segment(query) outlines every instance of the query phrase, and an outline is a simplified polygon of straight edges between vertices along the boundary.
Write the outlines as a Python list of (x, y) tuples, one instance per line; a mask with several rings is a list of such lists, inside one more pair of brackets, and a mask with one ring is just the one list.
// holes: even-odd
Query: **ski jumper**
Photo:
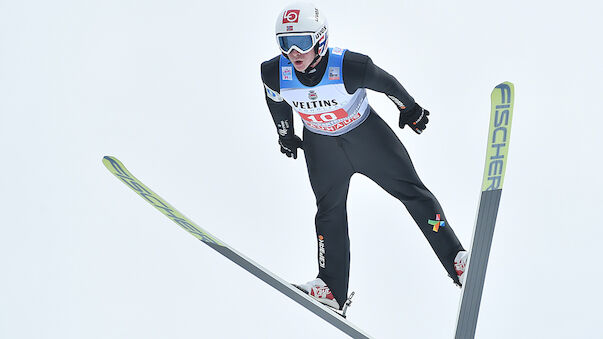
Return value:
[(310, 181), (315, 196), (318, 209), (315, 219), (316, 233), (318, 245), (318, 275), (331, 290), (339, 305), (343, 305), (347, 297), (350, 265), (350, 249), (346, 203), (351, 175), (358, 173), (365, 175), (404, 204), (451, 278), (457, 283), (458, 278), (454, 269), (454, 256), (463, 248), (446, 219), (441, 206), (435, 197), (420, 180), (405, 148), (393, 131), (368, 104), (365, 87), (387, 94), (395, 102), (412, 108), (414, 100), (393, 77), (373, 64), (368, 56), (336, 48), (329, 48), (328, 52), (310, 74), (297, 72), (289, 61), (283, 55), (262, 63), (262, 78), (264, 82), (266, 100), (280, 136), (294, 133), (291, 108), (299, 114), (304, 124), (303, 135), (303, 148)]

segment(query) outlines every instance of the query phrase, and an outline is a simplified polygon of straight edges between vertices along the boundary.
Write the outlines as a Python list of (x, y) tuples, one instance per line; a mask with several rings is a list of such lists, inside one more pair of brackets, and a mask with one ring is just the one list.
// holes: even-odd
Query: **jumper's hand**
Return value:
[(294, 135), (289, 137), (279, 137), (278, 141), (280, 146), (280, 151), (288, 157), (290, 158), (297, 159), (297, 149), (299, 148), (303, 149), (302, 140), (298, 136)]
[(415, 133), (420, 134), (424, 131), (429, 120), (428, 116), (430, 114), (428, 110), (424, 109), (416, 102), (415, 105), (410, 108), (401, 109), (400, 112), (399, 123), (399, 127), (403, 129), (405, 125), (408, 125)]

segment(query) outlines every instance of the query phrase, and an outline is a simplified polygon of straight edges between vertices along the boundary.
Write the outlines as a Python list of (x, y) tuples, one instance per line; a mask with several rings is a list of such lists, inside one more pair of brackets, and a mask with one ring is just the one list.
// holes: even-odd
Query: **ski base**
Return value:
[(120, 180), (154, 207), (188, 232), (219, 253), (299, 304), (353, 338), (367, 339), (371, 337), (339, 314), (320, 303), (260, 265), (224, 243), (179, 212), (172, 206), (133, 176), (117, 158), (110, 156), (105, 156), (102, 161), (106, 168)]
[(514, 85), (509, 82), (504, 82), (495, 87), (491, 95), (491, 103), (490, 124), (488, 138), (488, 142), (482, 187), (476, 222), (467, 264), (465, 282), (462, 288), (461, 297), (455, 333), (455, 339), (471, 339), (475, 337), (477, 322), (484, 285), (485, 278), (502, 191), (507, 160), (514, 101)]

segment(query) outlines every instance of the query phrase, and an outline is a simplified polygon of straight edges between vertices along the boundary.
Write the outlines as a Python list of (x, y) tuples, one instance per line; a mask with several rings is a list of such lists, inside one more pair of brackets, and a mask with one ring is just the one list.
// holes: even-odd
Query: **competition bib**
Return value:
[(365, 120), (369, 112), (368, 102), (365, 89), (361, 88), (352, 94), (348, 94), (343, 83), (342, 67), (345, 50), (337, 48), (329, 48), (329, 58), (327, 68), (319, 84), (313, 87), (304, 86), (297, 78), (294, 70), (289, 60), (282, 55), (280, 61), (280, 95), (300, 116), (305, 126), (311, 131), (319, 134), (335, 136), (346, 133), (360, 124)]

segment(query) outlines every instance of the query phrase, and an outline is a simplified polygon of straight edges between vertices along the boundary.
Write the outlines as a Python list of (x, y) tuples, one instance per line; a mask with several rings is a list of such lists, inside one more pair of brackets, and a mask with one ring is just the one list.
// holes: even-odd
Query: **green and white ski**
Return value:
[(495, 87), (491, 94), (491, 104), (490, 123), (486, 155), (486, 160), (477, 217), (467, 264), (465, 282), (463, 286), (455, 333), (455, 339), (474, 339), (486, 272), (502, 190), (508, 155), (514, 100), (514, 85), (509, 82), (504, 82)]
[(207, 245), (244, 269), (304, 307), (353, 338), (371, 338), (339, 314), (318, 302), (292, 285), (232, 248), (196, 224), (178, 211), (131, 174), (119, 160), (110, 156), (105, 156), (102, 161), (106, 168), (125, 184), (170, 219)]

